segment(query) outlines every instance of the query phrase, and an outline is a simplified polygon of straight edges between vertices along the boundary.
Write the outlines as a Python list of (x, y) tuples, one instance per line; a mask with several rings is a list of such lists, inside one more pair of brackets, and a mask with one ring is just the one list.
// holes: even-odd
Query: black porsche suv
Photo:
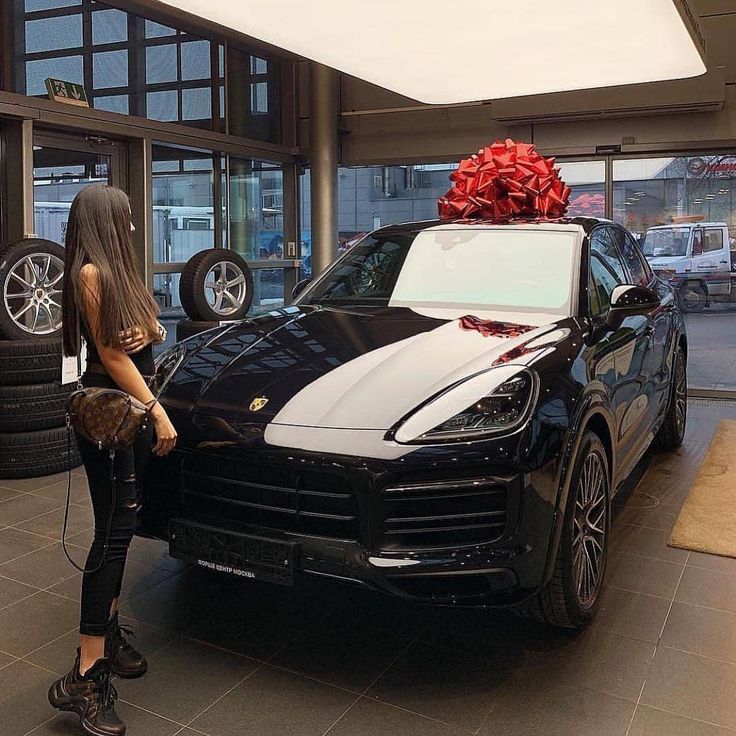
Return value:
[(562, 628), (579, 628), (593, 617), (605, 574), (612, 498), (653, 440), (666, 450), (680, 446), (685, 432), (687, 340), (682, 316), (670, 286), (655, 277), (630, 234), (610, 221), (576, 218), (549, 222), (475, 223), (422, 222), (385, 227), (367, 236), (300, 291), (292, 306), (197, 335), (169, 349), (157, 362), (162, 401), (179, 432), (179, 446), (170, 456), (152, 461), (145, 481), (140, 533), (169, 540), (172, 554), (220, 572), (289, 585), (300, 575), (316, 575), (438, 604), (509, 606)]

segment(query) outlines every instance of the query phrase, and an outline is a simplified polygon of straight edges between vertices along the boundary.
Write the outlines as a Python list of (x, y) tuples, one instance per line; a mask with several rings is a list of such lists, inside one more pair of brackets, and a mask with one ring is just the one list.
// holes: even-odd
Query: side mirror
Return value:
[(292, 299), (295, 299), (309, 284), (313, 280), (312, 277), (308, 277), (297, 282), (293, 288), (291, 293)]
[(626, 317), (648, 314), (660, 306), (661, 302), (660, 298), (651, 288), (634, 285), (619, 285), (614, 288), (606, 322), (610, 327), (617, 328)]

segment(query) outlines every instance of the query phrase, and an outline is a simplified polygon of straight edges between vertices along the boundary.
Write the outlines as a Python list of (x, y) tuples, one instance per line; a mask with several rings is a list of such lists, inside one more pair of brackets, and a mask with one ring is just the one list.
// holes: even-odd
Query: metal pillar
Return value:
[(128, 160), (130, 187), (129, 195), (134, 223), (136, 227), (133, 238), (141, 268), (141, 272), (149, 289), (153, 289), (153, 199), (152, 176), (152, 145), (150, 139), (136, 139), (129, 141)]
[(33, 120), (10, 120), (5, 123), (5, 137), (8, 193), (7, 198), (7, 235), (10, 242), (26, 237), (33, 236), (35, 228), (34, 219), (33, 160)]
[(311, 261), (313, 276), (321, 273), (337, 256), (338, 235), (337, 228), (337, 125), (339, 109), (338, 104), (338, 76), (334, 69), (312, 62), (310, 85), (310, 132), (309, 155), (311, 171), (311, 229), (312, 251)]

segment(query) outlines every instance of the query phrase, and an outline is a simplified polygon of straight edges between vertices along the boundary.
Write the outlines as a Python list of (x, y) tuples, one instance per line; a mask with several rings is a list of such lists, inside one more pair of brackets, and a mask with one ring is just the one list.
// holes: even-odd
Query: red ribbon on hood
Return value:
[(467, 331), (472, 330), (479, 332), (482, 336), (487, 337), (493, 336), (498, 337), (517, 337), (526, 333), (535, 328), (534, 327), (512, 323), (490, 320), (484, 320), (474, 315), (465, 315), (459, 319), (459, 325), (462, 329)]
[(560, 177), (553, 158), (545, 158), (539, 154), (533, 144), (517, 143), (508, 138), (505, 142), (497, 141), (461, 162), (457, 170), (449, 176), (454, 186), (438, 201), (439, 217), (445, 220), (470, 219), (488, 219), (494, 221), (506, 221), (514, 218), (555, 219), (563, 216), (567, 208), (571, 191)]

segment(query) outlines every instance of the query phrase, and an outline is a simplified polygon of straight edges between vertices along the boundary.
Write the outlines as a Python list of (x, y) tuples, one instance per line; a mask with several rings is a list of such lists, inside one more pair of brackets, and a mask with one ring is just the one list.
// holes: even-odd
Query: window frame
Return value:
[[(721, 227), (702, 227), (703, 249), (703, 254), (710, 253), (716, 253), (722, 251), (724, 247), (723, 231)], [(706, 244), (709, 240), (708, 233), (713, 232), (718, 233), (720, 243), (717, 248), (706, 248)]]
[[(606, 238), (616, 254), (616, 257), (625, 277), (630, 279), (630, 274), (621, 252), (616, 242), (612, 238), (610, 234), (611, 227), (609, 223), (601, 223), (592, 229), (588, 236), (587, 269), (587, 282), (586, 286), (587, 296), (587, 303), (586, 307), (588, 316), (593, 319), (599, 321), (605, 318), (607, 312), (599, 314), (594, 313), (591, 302), (592, 266), (592, 260), (594, 256), (594, 247), (593, 249), (594, 238), (599, 237)], [(606, 259), (601, 256), (596, 256), (603, 265), (617, 280), (621, 278), (608, 263)], [(625, 281), (618, 284), (620, 285), (625, 284)]]

